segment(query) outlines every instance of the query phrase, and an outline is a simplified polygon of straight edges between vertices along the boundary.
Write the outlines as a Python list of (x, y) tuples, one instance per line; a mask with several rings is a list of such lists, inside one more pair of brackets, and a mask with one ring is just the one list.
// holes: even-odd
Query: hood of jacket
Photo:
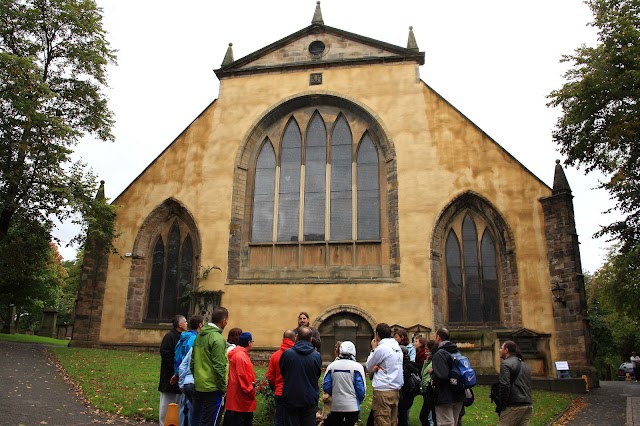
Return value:
[(195, 330), (190, 330), (181, 333), (180, 340), (181, 343), (184, 344), (192, 337), (198, 334)]
[(459, 351), (459, 349), (456, 344), (450, 341), (444, 341), (441, 346), (439, 346), (438, 350), (443, 350), (450, 353), (455, 353)]
[(247, 349), (244, 347), (237, 345), (232, 349), (232, 350), (228, 352), (228, 357), (230, 362), (234, 360), (238, 355), (241, 352), (247, 352)]
[(205, 336), (206, 336), (212, 333), (217, 333), (222, 334), (222, 329), (218, 328), (218, 327), (208, 324), (204, 326), (203, 326), (200, 332), (200, 335)]
[(305, 355), (307, 355), (315, 351), (315, 349), (311, 343), (306, 341), (297, 341), (293, 346), (293, 350), (300, 354)]
[(288, 338), (283, 338), (282, 341), (280, 348), (283, 352), (284, 351), (293, 347), (295, 343), (294, 341)]
[(401, 351), (401, 348), (398, 342), (393, 338), (385, 338), (380, 340), (378, 344), (381, 345), (390, 347), (392, 350), (397, 351)]

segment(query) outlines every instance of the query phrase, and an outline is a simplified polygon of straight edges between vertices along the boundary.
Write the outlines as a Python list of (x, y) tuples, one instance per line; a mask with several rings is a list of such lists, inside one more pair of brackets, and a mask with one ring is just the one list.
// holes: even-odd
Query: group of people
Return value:
[[(188, 322), (182, 314), (174, 317), (171, 330), (164, 336), (160, 346), (161, 366), (158, 389), (160, 393), (159, 424), (164, 426), (169, 403), (178, 403), (180, 425), (235, 426), (251, 426), (256, 408), (256, 376), (249, 354), (254, 342), (252, 334), (239, 328), (229, 329), (227, 341), (221, 336), (229, 320), (229, 311), (223, 307), (214, 308), (209, 324), (202, 315), (193, 315)], [(318, 331), (309, 326), (309, 314), (301, 312), (298, 318), (298, 327), (284, 332), (282, 347), (271, 357), (267, 378), (274, 391), (276, 404), (276, 423), (281, 425), (314, 424), (319, 395), (318, 383), (322, 369), (322, 361), (319, 352), (321, 341)]]
[[(166, 408), (171, 401), (180, 404), (180, 425), (235, 426), (251, 426), (256, 405), (256, 376), (248, 353), (253, 345), (252, 334), (235, 327), (229, 331), (227, 341), (221, 336), (230, 315), (224, 307), (214, 309), (210, 323), (206, 324), (203, 316), (195, 315), (188, 321), (182, 316), (174, 317), (173, 328), (163, 338), (160, 350), (162, 359), (160, 382), (160, 425), (164, 426)], [(423, 404), (420, 414), (421, 426), (452, 426), (460, 424), (464, 409), (465, 393), (449, 385), (453, 366), (451, 354), (459, 350), (456, 344), (449, 340), (449, 332), (444, 328), (437, 330), (434, 341), (420, 336), (411, 343), (405, 330), (393, 331), (387, 323), (376, 325), (375, 334), (365, 366), (372, 383), (373, 393), (371, 412), (367, 424), (375, 426), (408, 426), (410, 409), (414, 401), (415, 391), (410, 388), (411, 372), (420, 371)], [(319, 384), (322, 373), (321, 339), (317, 330), (310, 326), (308, 313), (300, 312), (296, 328), (284, 331), (280, 348), (270, 357), (266, 378), (274, 392), (275, 408), (275, 426), (314, 426), (321, 419), (325, 426), (353, 426), (358, 421), (361, 405), (366, 395), (366, 370), (356, 359), (356, 347), (352, 341), (338, 342), (335, 348), (335, 360), (328, 365), (321, 382), (325, 397), (325, 408), (331, 407), (325, 419), (317, 413), (320, 390)], [(532, 415), (531, 374), (514, 342), (506, 341), (500, 348), (501, 363), (499, 393), (502, 409), (498, 425), (528, 425)]]
[[(164, 426), (167, 409), (170, 403), (179, 404), (180, 425), (221, 424), (222, 415), (226, 407), (229, 422), (248, 419), (251, 425), (252, 413), (255, 409), (255, 375), (248, 353), (253, 342), (251, 334), (234, 329), (230, 331), (228, 341), (223, 338), (222, 333), (228, 322), (229, 314), (227, 308), (219, 307), (212, 312), (211, 322), (207, 323), (202, 315), (195, 315), (190, 318), (187, 330), (187, 319), (179, 314), (173, 318), (173, 328), (164, 336), (160, 347), (161, 365), (159, 387), (160, 395), (159, 418), (160, 425)], [(225, 396), (228, 401), (225, 405)]]
[[(421, 374), (421, 392), (423, 396), (423, 403), (420, 414), (421, 426), (455, 426), (461, 424), (464, 413), (464, 403), (467, 398), (465, 391), (458, 386), (451, 386), (453, 359), (451, 355), (459, 351), (458, 346), (449, 340), (449, 332), (445, 327), (437, 330), (434, 341), (419, 336), (410, 344), (406, 331), (398, 330), (392, 335), (392, 330), (386, 323), (377, 324), (374, 338), (371, 343), (372, 350), (365, 365), (372, 376), (373, 397), (370, 420), (374, 426), (407, 426), (414, 397), (407, 382), (410, 372), (409, 366), (419, 367)], [(502, 359), (499, 378), (499, 396), (501, 409), (498, 425), (503, 426), (525, 426), (529, 424), (533, 413), (530, 369), (523, 361), (523, 357), (514, 341), (506, 341), (501, 346), (499, 352)]]

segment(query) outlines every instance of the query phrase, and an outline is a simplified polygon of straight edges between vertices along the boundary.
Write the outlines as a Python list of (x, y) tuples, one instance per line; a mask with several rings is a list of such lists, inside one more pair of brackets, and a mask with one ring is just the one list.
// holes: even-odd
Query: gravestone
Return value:
[(57, 329), (56, 324), (58, 311), (54, 309), (43, 309), (43, 316), (41, 325), (40, 330), (38, 334), (41, 336), (55, 338), (57, 337)]

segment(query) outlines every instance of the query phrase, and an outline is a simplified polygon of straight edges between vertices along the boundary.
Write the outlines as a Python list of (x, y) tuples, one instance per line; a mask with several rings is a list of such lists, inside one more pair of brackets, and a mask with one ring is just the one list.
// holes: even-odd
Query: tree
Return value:
[(63, 261), (62, 264), (66, 271), (66, 275), (64, 278), (64, 283), (62, 287), (61, 297), (58, 306), (58, 321), (63, 322), (71, 322), (81, 278), (84, 251), (81, 250), (76, 253), (76, 258), (72, 261)]
[(115, 51), (111, 49), (102, 26), (102, 12), (93, 0), (3, 0), (0, 5), (0, 241), (5, 239), (15, 217), (33, 218), (48, 228), (53, 215), (62, 220), (68, 219), (73, 213), (91, 211), (97, 184), (95, 177), (80, 161), (72, 164), (70, 156), (72, 149), (83, 135), (91, 134), (104, 141), (112, 140), (113, 113), (107, 108), (107, 100), (103, 92), (106, 87), (106, 66), (115, 62)]
[(66, 273), (61, 264), (61, 258), (55, 245), (50, 242), (50, 230), (37, 221), (31, 220), (17, 215), (12, 222), (5, 239), (0, 242), (0, 300), (6, 305), (12, 304), (16, 306), (18, 319), (22, 318), (23, 325), (33, 326), (38, 324), (42, 309), (46, 307), (58, 308)]
[(640, 313), (637, 309), (640, 298), (640, 289), (633, 282), (639, 282), (640, 276), (634, 276), (628, 273), (626, 261), (627, 257), (617, 253), (618, 248), (614, 247), (609, 251), (605, 264), (594, 273), (593, 277), (585, 276), (586, 288), (588, 296), (588, 315), (592, 337), (592, 345), (594, 357), (594, 364), (604, 379), (611, 379), (611, 374), (628, 355), (640, 345), (640, 336), (637, 331), (640, 326)]
[[(593, 25), (598, 28), (598, 43), (596, 47), (581, 46), (571, 55), (565, 55), (561, 61), (570, 62), (574, 65), (565, 75), (567, 81), (562, 88), (550, 94), (550, 106), (561, 106), (562, 112), (553, 134), (554, 141), (559, 144), (561, 153), (567, 156), (565, 164), (575, 166), (584, 166), (587, 173), (595, 170), (603, 172), (608, 180), (601, 182), (600, 187), (608, 190), (615, 203), (615, 208), (623, 214), (623, 219), (603, 227), (596, 235), (606, 235), (621, 242), (620, 253), (626, 255), (638, 250), (640, 242), (640, 0), (587, 0), (594, 17)], [(640, 269), (636, 256), (634, 268)]]

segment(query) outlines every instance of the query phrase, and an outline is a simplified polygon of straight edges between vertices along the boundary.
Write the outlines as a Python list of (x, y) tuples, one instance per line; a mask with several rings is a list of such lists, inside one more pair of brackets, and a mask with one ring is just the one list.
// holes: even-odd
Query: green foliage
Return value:
[[(90, 403), (105, 411), (131, 417), (143, 418), (149, 421), (158, 421), (159, 394), (157, 388), (160, 365), (160, 358), (158, 354), (153, 354), (95, 349), (71, 348), (50, 348), (69, 375), (80, 387)], [(573, 395), (534, 390), (534, 414), (531, 425), (538, 426), (546, 425), (557, 415), (565, 410), (573, 399)], [(495, 406), (489, 401), (489, 386), (474, 386), (475, 400), (474, 405), (466, 409), (464, 423), (476, 425), (496, 425), (498, 418), (494, 411)], [(268, 390), (257, 393), (257, 406), (253, 421), (256, 426), (273, 426), (273, 414)], [(360, 418), (363, 425), (365, 423), (371, 408), (372, 393), (371, 382), (367, 379), (367, 396), (361, 406)], [(423, 397), (416, 397), (410, 413), (410, 426), (420, 426), (419, 415)], [(266, 366), (258, 364), (254, 366), (257, 379), (261, 381), (266, 372)], [(124, 377), (122, 371), (128, 372)], [(323, 404), (319, 400), (319, 408)]]
[(87, 221), (87, 213), (96, 208), (93, 203), (97, 182), (91, 171), (79, 162), (72, 164), (70, 156), (72, 149), (83, 135), (89, 133), (104, 141), (112, 140), (113, 113), (108, 109), (105, 94), (107, 64), (115, 62), (115, 53), (110, 47), (102, 27), (102, 13), (93, 0), (5, 0), (0, 3), (0, 141), (0, 240), (4, 239), (15, 216), (30, 217), (48, 227), (52, 215), (64, 221), (76, 213), (82, 213)]
[(638, 252), (620, 254), (615, 246), (610, 251), (604, 264), (587, 283), (588, 303), (588, 316), (591, 330), (594, 364), (603, 379), (614, 379), (618, 367), (623, 361), (627, 360), (631, 352), (640, 346), (640, 336), (637, 331), (640, 327), (640, 313), (637, 309), (640, 298), (640, 278), (637, 267), (629, 267), (638, 261)]
[(55, 246), (51, 244), (49, 230), (38, 222), (20, 217), (16, 217), (12, 223), (5, 238), (0, 241), (0, 300), (4, 306), (15, 304), (18, 318), (18, 324), (21, 328), (37, 329), (40, 323), (42, 309), (51, 307), (57, 308), (58, 301), (62, 293), (66, 272), (61, 264), (61, 258)]
[(72, 261), (63, 261), (62, 264), (66, 271), (66, 275), (58, 305), (58, 323), (70, 322), (74, 310), (81, 277), (84, 250), (77, 251), (76, 258)]
[(97, 197), (83, 200), (78, 206), (78, 210), (82, 213), (82, 218), (73, 222), (81, 226), (81, 232), (73, 241), (83, 246), (86, 252), (95, 252), (101, 254), (118, 254), (117, 250), (113, 244), (113, 240), (118, 237), (115, 227), (116, 210), (118, 206), (111, 205), (104, 197), (104, 181), (101, 182)]
[(593, 25), (598, 28), (598, 45), (594, 47), (581, 46), (571, 55), (564, 56), (562, 61), (572, 63), (573, 67), (565, 74), (566, 82), (562, 88), (550, 94), (550, 106), (561, 106), (562, 112), (553, 135), (555, 142), (559, 144), (561, 153), (567, 156), (566, 164), (584, 166), (587, 172), (598, 170), (609, 178), (599, 186), (609, 191), (616, 203), (615, 208), (626, 217), (603, 228), (596, 235), (607, 235), (622, 242), (621, 251), (627, 254), (640, 244), (640, 0), (587, 0), (595, 19)]
[(626, 317), (635, 322), (640, 321), (640, 312), (638, 308), (640, 304), (640, 244), (633, 247), (628, 252), (619, 252), (616, 247), (610, 251), (604, 264), (594, 275), (591, 288), (593, 297), (601, 302), (605, 309)]

